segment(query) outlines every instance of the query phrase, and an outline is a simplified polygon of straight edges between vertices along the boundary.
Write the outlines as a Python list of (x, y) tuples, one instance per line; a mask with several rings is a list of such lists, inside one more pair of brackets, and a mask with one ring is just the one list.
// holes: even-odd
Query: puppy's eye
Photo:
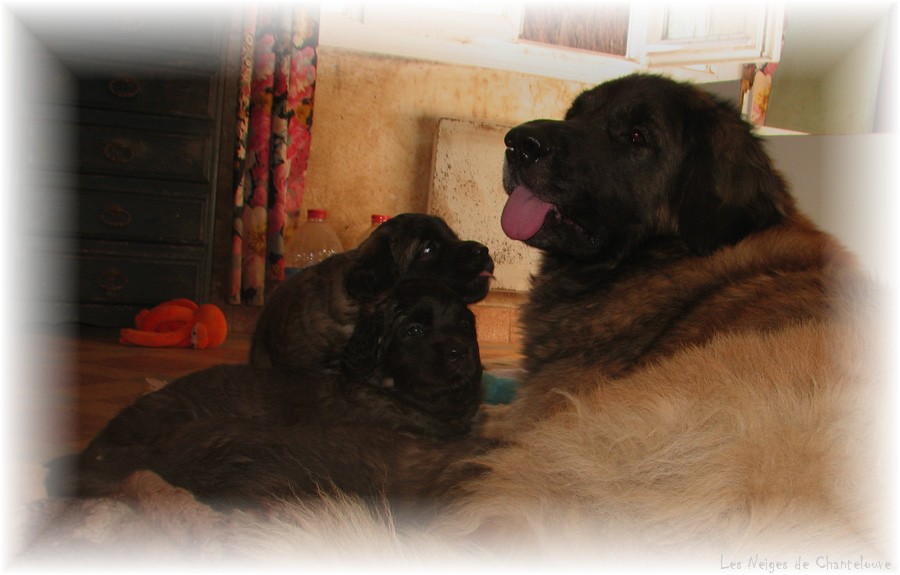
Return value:
[(646, 144), (646, 139), (643, 132), (638, 129), (632, 129), (629, 134), (629, 138), (632, 143), (636, 145), (642, 145)]
[(425, 327), (421, 324), (413, 324), (408, 326), (405, 333), (406, 337), (419, 337), (425, 334)]
[(436, 253), (440, 247), (439, 243), (435, 241), (428, 241), (423, 247), (421, 251), (422, 255), (432, 255)]

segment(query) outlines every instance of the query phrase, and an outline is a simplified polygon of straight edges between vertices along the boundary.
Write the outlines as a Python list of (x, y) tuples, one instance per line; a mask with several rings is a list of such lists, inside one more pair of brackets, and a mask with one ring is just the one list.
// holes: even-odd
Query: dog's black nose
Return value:
[(507, 161), (520, 167), (526, 167), (550, 153), (551, 149), (545, 133), (537, 123), (529, 122), (513, 128), (506, 134), (504, 141), (507, 147), (506, 152)]
[(447, 352), (447, 357), (448, 361), (453, 362), (463, 361), (469, 358), (469, 349), (464, 346), (452, 346)]
[(475, 258), (481, 258), (487, 255), (489, 251), (487, 247), (482, 244), (478, 242), (472, 241), (464, 241), (464, 250), (468, 252), (469, 256)]

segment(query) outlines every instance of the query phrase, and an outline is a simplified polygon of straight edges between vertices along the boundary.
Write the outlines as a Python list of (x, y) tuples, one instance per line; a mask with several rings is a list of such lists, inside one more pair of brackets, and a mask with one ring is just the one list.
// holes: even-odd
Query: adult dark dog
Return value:
[(858, 272), (851, 256), (795, 209), (795, 203), (760, 142), (732, 107), (693, 87), (654, 76), (637, 75), (607, 83), (576, 98), (564, 121), (536, 120), (514, 128), (506, 135), (507, 153), (503, 182), (509, 198), (501, 219), (506, 234), (542, 251), (544, 256), (524, 313), (525, 357), (530, 375), (575, 364), (618, 378), (690, 346), (702, 345), (719, 334), (774, 331), (793, 324), (826, 319), (844, 305), (841, 287), (853, 282)]
[(521, 551), (572, 558), (577, 551), (594, 558), (674, 557), (677, 551), (709, 561), (740, 550), (792, 552), (874, 549), (879, 502), (864, 463), (878, 447), (873, 399), (879, 375), (871, 307), (875, 299), (851, 255), (802, 215), (757, 137), (735, 109), (694, 86), (651, 75), (636, 75), (610, 81), (578, 96), (562, 121), (535, 120), (508, 131), (503, 184), (509, 197), (500, 221), (506, 234), (544, 253), (522, 316), (526, 373), (507, 425), (513, 445), (497, 450), (481, 461), (490, 471), (464, 488), (456, 512), (442, 519), (442, 528), (482, 542), (501, 539)]
[(353, 330), (361, 303), (373, 300), (388, 290), (401, 278), (432, 277), (440, 280), (460, 295), (466, 303), (478, 302), (487, 295), (494, 265), (486, 247), (474, 241), (462, 241), (441, 218), (423, 214), (402, 214), (392, 218), (377, 228), (358, 248), (335, 255), (290, 277), (277, 288), (261, 314), (252, 339), (250, 364), (260, 367), (276, 367), (305, 373), (337, 371), (341, 349)]
[[(139, 400), (116, 416), (80, 455), (54, 463), (48, 482), (48, 493), (95, 496), (112, 493), (129, 474), (140, 469), (152, 469), (174, 485), (186, 487), (208, 502), (230, 504), (255, 503), (264, 498), (300, 494), (313, 495), (333, 487), (356, 494), (410, 497), (437, 489), (435, 482), (445, 466), (475, 445), (467, 440), (481, 400), (481, 364), (473, 316), (459, 296), (436, 279), (402, 279), (385, 298), (364, 312), (342, 355), (342, 373), (331, 377), (311, 376), (239, 365), (220, 366), (188, 375)], [(303, 385), (306, 393), (296, 394), (297, 384)]]

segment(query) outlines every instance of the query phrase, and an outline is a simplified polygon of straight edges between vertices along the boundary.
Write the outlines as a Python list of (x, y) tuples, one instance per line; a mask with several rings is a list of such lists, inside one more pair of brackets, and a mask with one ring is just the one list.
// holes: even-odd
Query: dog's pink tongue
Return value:
[(510, 194), (501, 216), (501, 226), (505, 234), (512, 239), (522, 241), (527, 240), (536, 234), (540, 229), (548, 212), (553, 208), (552, 204), (546, 202), (538, 198), (526, 186), (518, 185)]

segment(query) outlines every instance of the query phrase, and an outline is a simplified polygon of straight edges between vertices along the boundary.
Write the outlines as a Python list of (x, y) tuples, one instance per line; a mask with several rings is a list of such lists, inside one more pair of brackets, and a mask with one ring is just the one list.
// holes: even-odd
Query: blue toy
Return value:
[(516, 395), (518, 387), (518, 379), (511, 377), (506, 377), (485, 371), (482, 376), (482, 381), (484, 392), (484, 402), (490, 404), (507, 404), (512, 402)]

